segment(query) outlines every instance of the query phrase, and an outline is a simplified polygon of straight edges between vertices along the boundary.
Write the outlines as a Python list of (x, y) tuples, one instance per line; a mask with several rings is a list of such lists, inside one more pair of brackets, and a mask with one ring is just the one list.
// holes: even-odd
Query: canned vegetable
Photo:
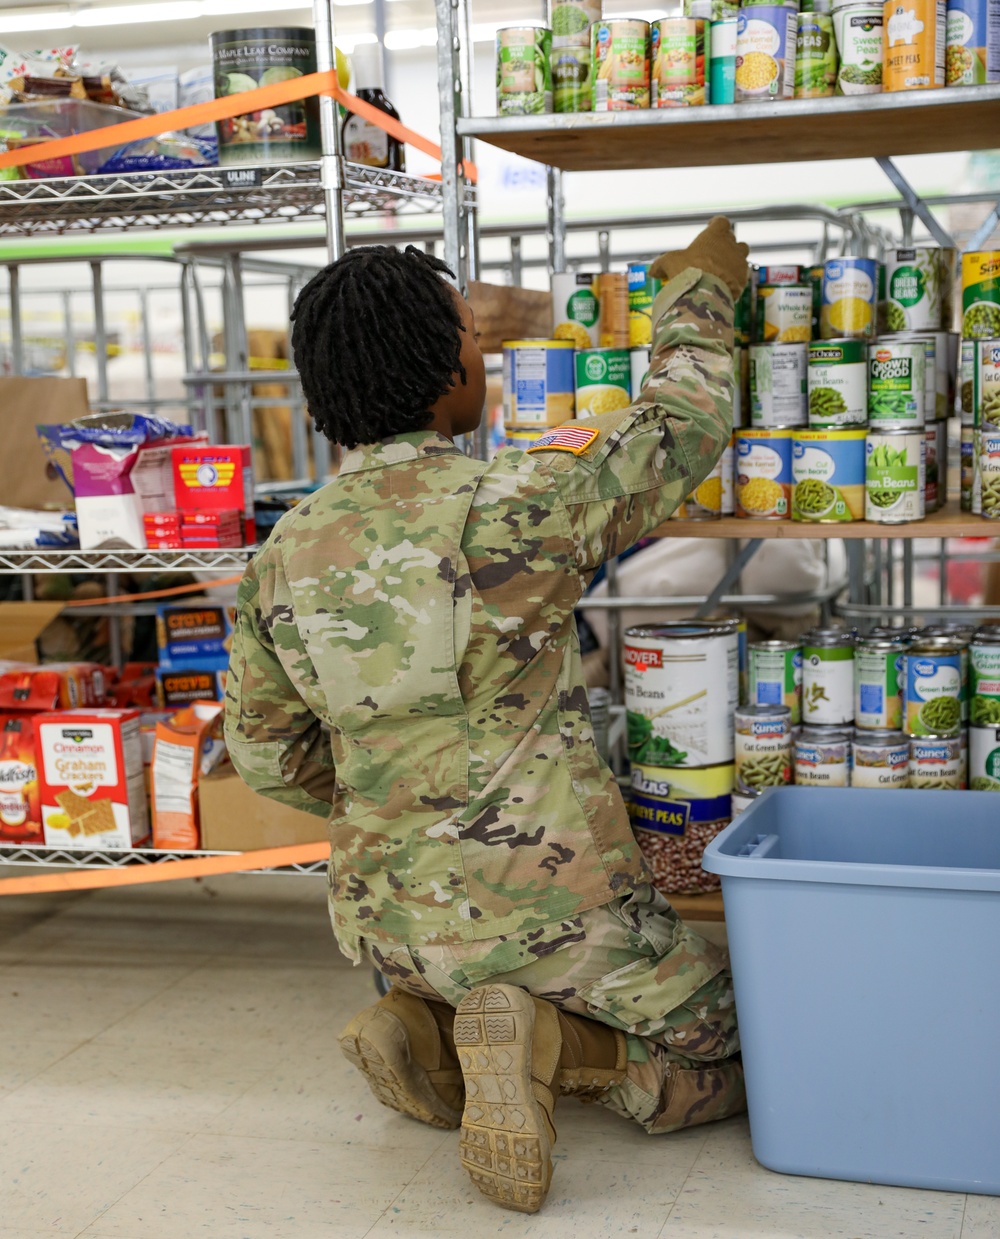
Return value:
[(970, 646), (969, 688), (970, 704), (970, 723), (975, 726), (1000, 726), (1000, 627), (991, 624), (983, 626), (976, 630)]
[(978, 484), (981, 506), (981, 515), (986, 518), (1000, 521), (1000, 429), (991, 430), (979, 429), (978, 434), (979, 440), (978, 463)]
[(969, 788), (976, 791), (1000, 792), (1000, 726), (972, 726), (969, 730)]
[(574, 409), (573, 343), (563, 340), (503, 341), (503, 399), (505, 424), (512, 426), (556, 426), (572, 418)]
[(890, 431), (882, 432), (869, 431), (866, 442), (866, 519), (880, 523), (893, 524), (922, 519), (925, 515), (926, 443), (923, 432)]
[(794, 642), (778, 640), (770, 640), (749, 644), (748, 651), (749, 704), (759, 706), (783, 705), (789, 707), (791, 724), (795, 726), (801, 722), (802, 647)]
[(909, 778), (911, 788), (958, 790), (962, 785), (962, 740), (959, 735), (951, 736), (931, 736), (912, 739), (910, 743)]
[(751, 423), (754, 427), (768, 429), (803, 426), (807, 423), (806, 387), (807, 345), (803, 343), (779, 344), (750, 345), (750, 362)]
[(860, 0), (860, 2), (835, 5), (833, 18), (840, 63), (837, 79), (836, 94), (845, 96), (881, 92), (883, 76), (883, 0)]
[(881, 266), (877, 260), (859, 257), (845, 257), (827, 260), (824, 269), (820, 322), (822, 338), (869, 338), (875, 334), (877, 305)]
[(831, 727), (802, 727), (793, 744), (794, 780), (797, 785), (809, 786), (848, 787), (850, 783), (851, 751), (852, 733), (850, 729), (839, 729)]
[(946, 22), (945, 84), (949, 86), (980, 84), (1000, 79), (1000, 3), (996, 0), (948, 0)]
[(1000, 338), (1000, 250), (963, 253), (962, 259), (962, 335), (966, 338)]
[(833, 19), (830, 13), (801, 11), (797, 16), (794, 98), (813, 98), (834, 96), (837, 78), (838, 62), (834, 33)]
[(599, 276), (594, 273), (580, 272), (576, 273), (557, 273), (552, 276), (553, 317), (554, 321), (553, 338), (569, 340), (579, 349), (595, 347), (599, 341), (600, 310), (598, 296)]
[(983, 339), (964, 342), (971, 345), (974, 356), (972, 399), (975, 425), (988, 432), (1000, 428), (1000, 339)]
[(885, 0), (883, 12), (884, 24), (883, 87), (885, 91), (903, 91), (944, 87), (946, 0)]
[(650, 27), (647, 21), (634, 18), (597, 20), (591, 27), (592, 61), (595, 77), (593, 110), (599, 112), (648, 108), (650, 103)]
[(706, 22), (698, 17), (667, 17), (651, 24), (651, 106), (655, 108), (700, 106), (706, 104)]
[(867, 395), (868, 367), (865, 341), (848, 339), (820, 341), (809, 343), (807, 369), (808, 415), (810, 428), (824, 430), (842, 429), (866, 425), (868, 416), (868, 400)]
[(735, 733), (735, 787), (741, 791), (790, 784), (792, 780), (791, 735), (791, 716), (788, 706), (753, 706), (736, 708), (734, 721)]
[(911, 247), (889, 251), (886, 256), (887, 312), (887, 326), (889, 331), (925, 330), (938, 331), (942, 328), (942, 272), (941, 251), (935, 247)]
[(553, 93), (553, 109), (556, 114), (573, 114), (590, 112), (593, 106), (592, 54), (589, 44), (581, 46), (569, 46), (554, 48), (551, 57), (551, 74)]
[(904, 657), (908, 642), (904, 636), (881, 636), (869, 634), (858, 638), (855, 649), (854, 673), (855, 679), (855, 724), (859, 729), (900, 730), (903, 720), (903, 695)]
[(736, 432), (736, 516), (785, 520), (790, 513), (792, 429), (769, 430), (742, 429)]
[(863, 429), (853, 430), (798, 430), (793, 434), (792, 485), (792, 520), (799, 521), (829, 523), (864, 519), (865, 509), (865, 455), (866, 433)]
[(549, 0), (548, 11), (553, 47), (574, 46), (589, 42), (590, 25), (601, 18), (601, 0)]
[(837, 628), (815, 628), (803, 635), (802, 712), (803, 720), (807, 725), (824, 724), (841, 725), (853, 722), (854, 713), (854, 638), (852, 633)]
[(963, 687), (963, 660), (960, 643), (945, 638), (932, 642), (922, 641), (914, 644), (904, 655), (904, 730), (908, 735), (917, 737), (950, 735), (957, 732), (961, 723)]
[(548, 28), (530, 25), (520, 25), (499, 28), (496, 33), (497, 71), (497, 115), (522, 115), (551, 113), (553, 106), (552, 87), (550, 69), (552, 34)]
[(852, 746), (851, 787), (898, 789), (909, 787), (909, 770), (910, 748), (909, 739), (902, 732), (888, 730), (856, 733)]
[(793, 98), (797, 2), (792, 0), (785, 4), (759, 4), (741, 8), (737, 18), (736, 69), (735, 74), (736, 102), (777, 101)]
[(869, 422), (874, 431), (914, 429), (923, 428), (926, 418), (926, 344), (923, 339), (898, 343), (885, 338), (869, 345)]

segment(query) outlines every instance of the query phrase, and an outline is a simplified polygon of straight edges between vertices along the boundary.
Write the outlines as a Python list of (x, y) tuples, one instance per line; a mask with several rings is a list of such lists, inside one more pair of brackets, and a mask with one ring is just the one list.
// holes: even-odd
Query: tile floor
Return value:
[(457, 1162), (457, 1135), (422, 1127), (378, 1106), (336, 1048), (335, 1035), (353, 1012), (376, 998), (370, 973), (339, 958), (328, 930), (322, 883), (316, 879), (230, 877), (109, 893), (0, 899), (0, 1239), (199, 1239), (407, 1239), (411, 1236), (528, 1236), (555, 1239), (634, 1235), (650, 1239), (1000, 1239), (1000, 1200), (776, 1176), (755, 1165), (744, 1119), (655, 1139), (608, 1112), (567, 1102), (561, 1108), (556, 1178), (544, 1212), (531, 1218), (495, 1209), (473, 1191)]

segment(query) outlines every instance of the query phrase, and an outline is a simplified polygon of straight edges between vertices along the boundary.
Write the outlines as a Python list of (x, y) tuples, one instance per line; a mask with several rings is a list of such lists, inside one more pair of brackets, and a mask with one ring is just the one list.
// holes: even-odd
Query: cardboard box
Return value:
[(40, 803), (40, 794), (36, 761), (33, 716), (29, 714), (0, 714), (0, 843), (42, 844), (44, 840)]
[(235, 608), (203, 601), (195, 604), (165, 604), (158, 606), (156, 627), (160, 669), (164, 671), (181, 670), (225, 671), (228, 666), (235, 619)]
[(119, 850), (142, 844), (149, 836), (138, 710), (74, 710), (38, 715), (34, 719), (43, 826), (46, 846), (94, 850)]
[(203, 774), (207, 774), (225, 755), (225, 745), (222, 736), (222, 706), (215, 703), (199, 703), (157, 723), (153, 749), (151, 787), (152, 794), (153, 844), (155, 848), (187, 850), (199, 848), (199, 815), (198, 784)]
[(243, 514), (245, 545), (253, 545), (256, 540), (254, 513), (254, 489), (250, 447), (246, 445), (213, 445), (189, 444), (172, 448), (176, 508), (183, 513), (236, 510)]
[(201, 780), (199, 789), (202, 848), (214, 851), (245, 851), (322, 841), (328, 838), (326, 822), (323, 818), (282, 805), (251, 790), (230, 766)]
[(165, 670), (161, 668), (157, 675), (159, 705), (164, 709), (178, 709), (202, 701), (224, 701), (226, 671), (191, 669)]
[(89, 414), (86, 379), (82, 378), (65, 378), (0, 376), (0, 414), (4, 435), (4, 449), (0, 457), (0, 491), (5, 505), (34, 509), (72, 506), (72, 495), (62, 478), (48, 470), (46, 453), (35, 429), (37, 424), (64, 424)]

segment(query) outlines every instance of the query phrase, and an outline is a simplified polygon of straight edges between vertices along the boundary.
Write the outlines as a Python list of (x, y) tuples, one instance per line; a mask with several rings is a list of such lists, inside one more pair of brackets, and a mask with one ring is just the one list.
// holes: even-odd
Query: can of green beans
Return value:
[(936, 419), (937, 393), (937, 336), (931, 332), (907, 332), (894, 333), (890, 339), (892, 346), (901, 343), (918, 343), (923, 345), (925, 358), (924, 375), (924, 408), (925, 422), (930, 422)]
[(848, 787), (850, 783), (851, 749), (852, 730), (832, 727), (803, 727), (794, 741), (794, 780), (797, 785), (835, 787)]
[(985, 430), (1000, 429), (1000, 338), (964, 342), (972, 345), (975, 353), (973, 368), (973, 390), (972, 399), (974, 424)]
[(975, 408), (974, 397), (975, 389), (976, 339), (962, 339), (960, 345), (958, 379), (958, 410), (963, 426), (973, 426), (975, 422)]
[(929, 736), (912, 739), (910, 743), (909, 780), (911, 788), (959, 790), (962, 783), (962, 738), (958, 735), (944, 736)]
[(961, 721), (963, 725), (968, 723), (969, 711), (970, 654), (969, 648), (975, 632), (974, 626), (961, 621), (953, 620), (927, 626), (915, 632), (915, 639), (925, 642), (930, 641), (951, 647), (957, 647), (960, 655), (960, 672), (961, 686), (960, 691), (961, 713)]
[(785, 705), (790, 709), (791, 725), (797, 725), (801, 719), (802, 646), (798, 643), (780, 640), (769, 640), (750, 644), (748, 648), (749, 704), (757, 706)]
[(877, 432), (873, 430), (868, 433), (866, 441), (866, 518), (870, 521), (888, 524), (904, 523), (925, 518), (925, 503), (926, 442), (923, 430), (915, 432), (899, 431)]
[(750, 345), (750, 362), (751, 425), (756, 428), (767, 429), (802, 426), (807, 424), (806, 390), (807, 374), (807, 345), (803, 343), (772, 343)]
[(855, 725), (860, 729), (870, 730), (899, 729), (902, 725), (903, 708), (902, 697), (902, 682), (905, 654), (908, 640), (905, 634), (901, 633), (897, 636), (867, 635), (857, 638), (854, 665), (855, 691)]
[(971, 513), (975, 472), (975, 458), (974, 441), (976, 434), (974, 426), (962, 424), (961, 429), (960, 458), (960, 507), (962, 511)]
[(862, 340), (844, 339), (811, 342), (808, 347), (807, 383), (809, 426), (814, 429), (845, 429), (866, 424), (868, 415), (866, 343)]
[(834, 523), (863, 519), (865, 512), (865, 471), (866, 433), (864, 429), (810, 430), (795, 430), (793, 436), (792, 489), (792, 520), (801, 522)]
[(1000, 792), (1000, 725), (995, 726), (970, 726), (969, 731), (969, 786), (971, 790), (982, 791)]
[(954, 735), (960, 729), (962, 711), (963, 675), (962, 644), (954, 639), (943, 637), (918, 641), (904, 655), (904, 731), (911, 737)]
[(837, 628), (815, 628), (803, 635), (802, 711), (804, 724), (843, 725), (854, 721), (854, 633)]
[(735, 787), (742, 791), (790, 784), (792, 780), (792, 759), (791, 710), (786, 706), (778, 705), (740, 707), (735, 712)]
[(901, 789), (909, 786), (909, 768), (910, 746), (908, 737), (899, 731), (887, 730), (856, 732), (852, 747), (851, 787), (873, 789)]
[(981, 514), (985, 519), (1000, 520), (1000, 429), (994, 430), (979, 429), (978, 433), (979, 439), (978, 464), (979, 487), (981, 498)]
[(1000, 625), (983, 625), (976, 631), (970, 645), (969, 691), (970, 701), (970, 721), (973, 726), (1000, 726)]
[(923, 339), (896, 343), (895, 339), (883, 339), (869, 345), (869, 421), (873, 430), (895, 430), (924, 427), (926, 418), (926, 345)]

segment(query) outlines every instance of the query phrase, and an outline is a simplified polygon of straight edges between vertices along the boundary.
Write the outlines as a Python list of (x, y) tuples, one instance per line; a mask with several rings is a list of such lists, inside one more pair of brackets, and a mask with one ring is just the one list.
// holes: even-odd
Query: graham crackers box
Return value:
[(144, 784), (143, 759), (138, 710), (80, 709), (41, 714), (34, 717), (42, 818), (46, 846), (98, 850), (125, 850), (147, 841), (150, 831)]

